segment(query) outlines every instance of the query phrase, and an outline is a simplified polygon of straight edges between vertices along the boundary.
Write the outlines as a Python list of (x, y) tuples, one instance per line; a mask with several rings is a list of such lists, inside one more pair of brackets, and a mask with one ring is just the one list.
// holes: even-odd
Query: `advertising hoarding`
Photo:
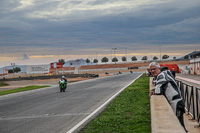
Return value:
[(49, 65), (28, 65), (27, 68), (26, 72), (28, 73), (26, 74), (36, 74), (49, 73)]
[(63, 68), (63, 63), (52, 63), (50, 64), (51, 68)]

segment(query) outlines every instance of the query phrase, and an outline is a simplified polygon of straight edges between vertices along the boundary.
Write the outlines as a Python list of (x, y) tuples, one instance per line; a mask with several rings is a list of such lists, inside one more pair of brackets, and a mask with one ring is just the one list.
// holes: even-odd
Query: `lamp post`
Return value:
[(115, 50), (118, 48), (112, 48), (114, 51), (114, 58), (115, 56)]
[(92, 52), (91, 54), (91, 66), (92, 64)]
[(125, 49), (126, 61), (127, 63), (127, 48), (125, 48)]
[(11, 65), (13, 68), (13, 74), (15, 71), (14, 72), (15, 64), (16, 63), (11, 63)]
[(160, 60), (162, 60), (161, 57), (161, 45), (159, 45), (160, 53)]
[(96, 52), (96, 56), (97, 64), (98, 66), (98, 61), (97, 56), (98, 52)]
[(111, 51), (111, 64), (112, 62), (112, 49)]
[[(112, 48), (114, 51), (114, 58), (116, 58), (115, 54), (115, 50), (118, 48)], [(116, 65), (116, 60), (115, 63)]]

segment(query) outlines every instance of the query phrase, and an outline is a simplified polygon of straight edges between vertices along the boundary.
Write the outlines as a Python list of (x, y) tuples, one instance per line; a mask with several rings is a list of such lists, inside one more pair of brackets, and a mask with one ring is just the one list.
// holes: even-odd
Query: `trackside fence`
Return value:
[(200, 127), (200, 88), (192, 86), (188, 84), (184, 83), (181, 81), (177, 80), (177, 83), (180, 89), (181, 93), (183, 99), (185, 104), (185, 108), (188, 113), (188, 115), (191, 115), (192, 119), (192, 120), (196, 120), (198, 123)]

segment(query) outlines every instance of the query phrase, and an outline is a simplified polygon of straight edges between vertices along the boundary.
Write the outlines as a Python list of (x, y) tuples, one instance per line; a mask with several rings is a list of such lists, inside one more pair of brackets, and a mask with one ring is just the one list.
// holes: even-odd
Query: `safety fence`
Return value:
[(177, 80), (177, 83), (180, 89), (181, 93), (183, 99), (185, 104), (185, 108), (188, 113), (188, 115), (191, 115), (192, 119), (192, 120), (196, 120), (198, 123), (200, 127), (200, 88), (196, 87), (193, 86), (182, 82), (182, 81)]

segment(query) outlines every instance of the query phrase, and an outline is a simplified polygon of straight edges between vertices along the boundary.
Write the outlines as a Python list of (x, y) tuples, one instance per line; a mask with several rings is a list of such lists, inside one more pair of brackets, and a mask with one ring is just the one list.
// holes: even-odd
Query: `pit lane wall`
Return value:
[[(152, 133), (185, 133), (185, 131), (184, 129), (179, 122), (179, 121), (173, 111), (171, 107), (164, 96), (162, 95), (152, 95), (150, 100), (151, 108), (151, 127)], [(152, 79), (154, 78), (150, 77), (150, 90), (155, 88), (155, 86), (153, 86), (152, 81)]]

